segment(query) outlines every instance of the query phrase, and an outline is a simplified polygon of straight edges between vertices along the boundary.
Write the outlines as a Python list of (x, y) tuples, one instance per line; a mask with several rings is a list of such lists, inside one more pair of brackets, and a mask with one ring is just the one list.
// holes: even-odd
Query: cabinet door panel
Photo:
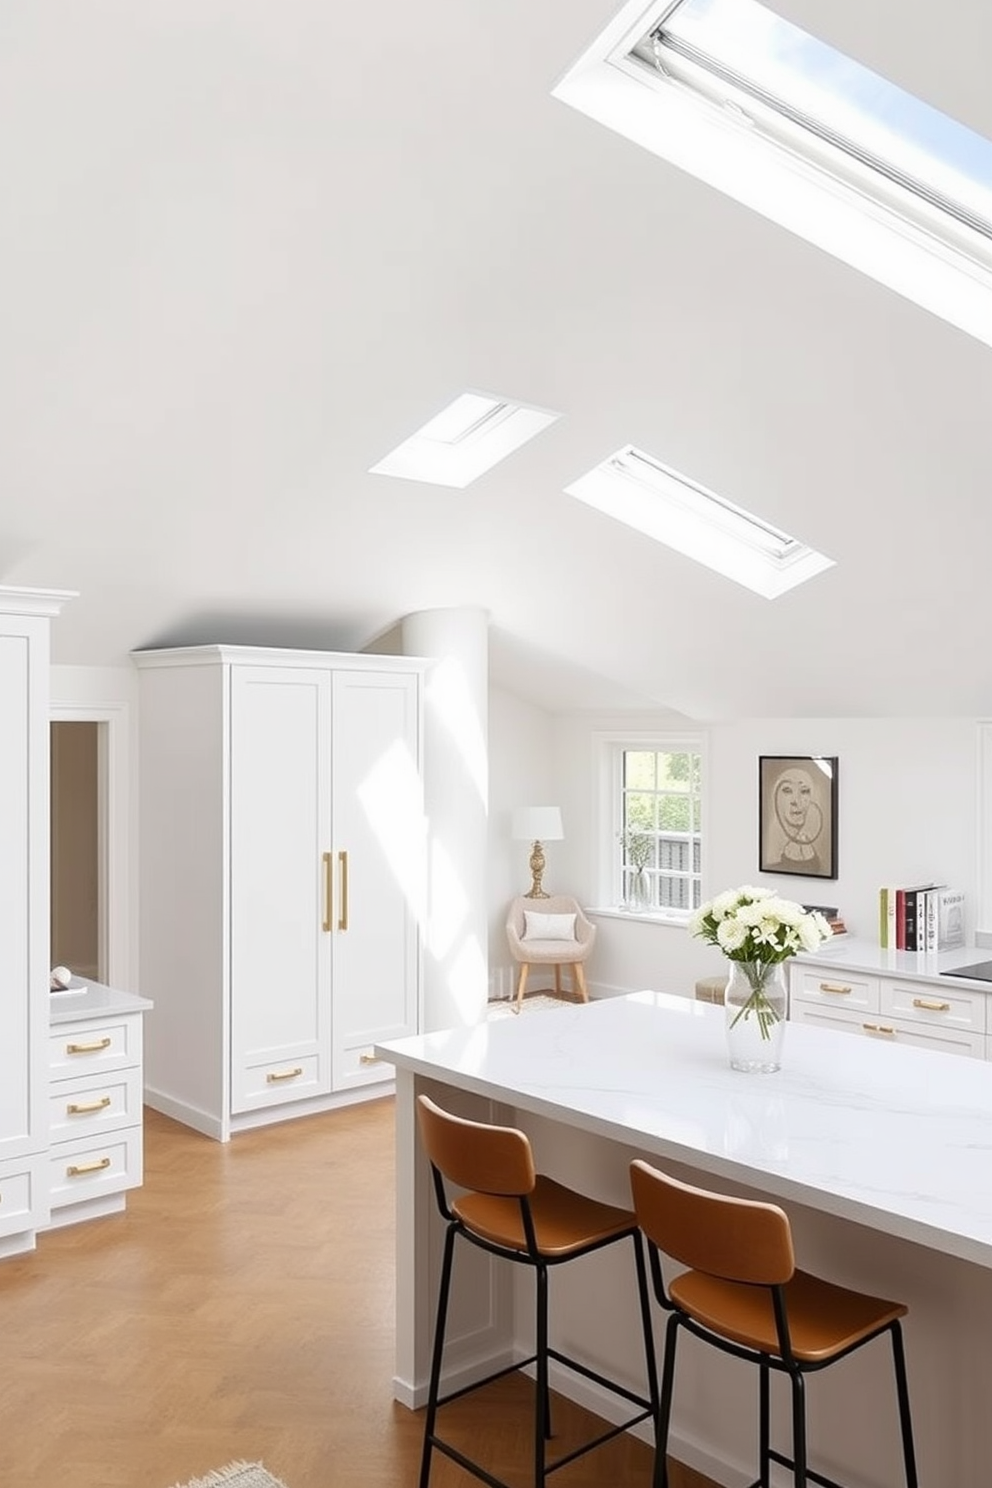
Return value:
[(324, 929), (326, 882), (324, 856), (329, 846), (330, 714), (330, 675), (318, 670), (234, 667), (231, 678), (230, 822), (232, 1110), (257, 1104), (258, 1093), (245, 1090), (246, 1071), (269, 1058), (279, 1059), (287, 1051), (317, 1061), (316, 1091), (330, 1090), (330, 934)]
[(336, 672), (334, 679), (333, 724), (333, 826), (337, 891), (332, 978), (336, 1088), (391, 1077), (392, 1069), (351, 1059), (349, 1050), (417, 1030), (419, 1006), (419, 925), (425, 901), (424, 815), (419, 765), (418, 678), (402, 673)]

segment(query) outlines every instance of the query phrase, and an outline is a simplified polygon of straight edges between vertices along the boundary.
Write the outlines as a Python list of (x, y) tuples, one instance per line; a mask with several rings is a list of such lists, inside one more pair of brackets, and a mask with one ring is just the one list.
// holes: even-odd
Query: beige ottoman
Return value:
[(724, 1004), (727, 976), (712, 976), (698, 980), (695, 984), (695, 999), (716, 1004)]

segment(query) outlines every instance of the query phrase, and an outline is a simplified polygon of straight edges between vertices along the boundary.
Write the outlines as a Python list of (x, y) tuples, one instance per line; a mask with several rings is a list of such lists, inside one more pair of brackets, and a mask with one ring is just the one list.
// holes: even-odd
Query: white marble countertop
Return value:
[(791, 1022), (786, 1029), (782, 1070), (769, 1076), (732, 1071), (726, 1059), (723, 1009), (689, 999), (647, 992), (379, 1044), (375, 1053), (400, 1068), (629, 1145), (644, 1152), (752, 1186), (767, 1196), (797, 1202), (992, 1268), (992, 1064), (922, 1049), (899, 1047)]
[(154, 1005), (151, 1001), (136, 994), (92, 981), (72, 977), (69, 991), (50, 993), (50, 1025), (54, 1026), (77, 1021), (150, 1010)]
[[(797, 954), (791, 962), (811, 966), (827, 964), (874, 975), (896, 976), (904, 980), (939, 981), (944, 971), (992, 960), (992, 951), (972, 945), (936, 953), (920, 953), (885, 949), (870, 940), (844, 935), (833, 938), (814, 952)], [(972, 978), (955, 977), (942, 979), (973, 990), (992, 993), (992, 983)]]

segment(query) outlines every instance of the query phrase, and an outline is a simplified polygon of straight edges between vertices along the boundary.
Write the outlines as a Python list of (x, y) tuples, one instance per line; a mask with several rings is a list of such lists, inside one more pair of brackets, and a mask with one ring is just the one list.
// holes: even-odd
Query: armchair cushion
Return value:
[(576, 914), (550, 914), (524, 910), (525, 925), (522, 940), (561, 940), (570, 941), (575, 939)]

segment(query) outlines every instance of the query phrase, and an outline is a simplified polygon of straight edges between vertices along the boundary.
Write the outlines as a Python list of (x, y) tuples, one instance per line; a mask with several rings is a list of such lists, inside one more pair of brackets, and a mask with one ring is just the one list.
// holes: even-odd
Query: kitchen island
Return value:
[[(692, 1181), (783, 1203), (792, 1218), (800, 1264), (840, 1282), (908, 1302), (906, 1341), (922, 1484), (986, 1488), (992, 1451), (992, 1415), (986, 1405), (992, 1314), (992, 1068), (985, 1062), (877, 1043), (802, 1025), (788, 1026), (781, 1072), (752, 1076), (729, 1070), (724, 1047), (723, 1010), (687, 999), (640, 994), (383, 1044), (375, 1051), (397, 1067), (397, 1400), (418, 1407), (425, 1397), (440, 1231), (414, 1121), (414, 1098), (422, 1088), (459, 1113), (521, 1125), (532, 1137), (539, 1168), (607, 1200), (629, 1204), (628, 1163), (639, 1154)], [(818, 1467), (858, 1488), (900, 1483), (895, 1407), (888, 1360), (881, 1342), (810, 1384), (811, 1444)], [(756, 1385), (750, 1371), (734, 1361), (686, 1347), (675, 1404), (674, 1454), (725, 1483), (749, 1481), (755, 1439)], [(561, 1345), (637, 1383), (637, 1330), (633, 1283), (617, 1258), (604, 1253), (555, 1276), (551, 1319)], [(454, 1383), (524, 1353), (531, 1311), (529, 1292), (511, 1272), (481, 1255), (454, 1299), (451, 1359)], [(564, 1379), (557, 1385), (606, 1416), (606, 1401)]]

